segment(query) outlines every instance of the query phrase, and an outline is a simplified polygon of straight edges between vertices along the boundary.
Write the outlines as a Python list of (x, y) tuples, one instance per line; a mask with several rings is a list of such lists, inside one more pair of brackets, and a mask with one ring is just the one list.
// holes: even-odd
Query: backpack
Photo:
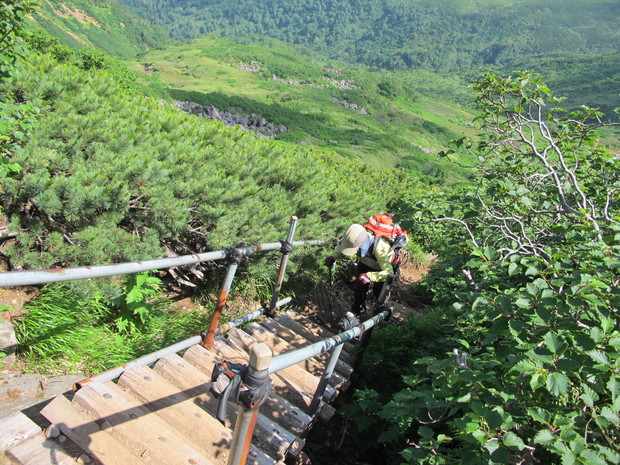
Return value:
[(367, 222), (363, 226), (369, 231), (374, 234), (375, 238), (370, 248), (368, 253), (374, 253), (376, 245), (381, 238), (385, 238), (391, 246), (391, 251), (395, 252), (392, 260), (392, 264), (396, 271), (400, 258), (401, 250), (408, 244), (408, 231), (403, 231), (398, 223), (394, 223), (393, 216), (384, 213), (372, 215)]

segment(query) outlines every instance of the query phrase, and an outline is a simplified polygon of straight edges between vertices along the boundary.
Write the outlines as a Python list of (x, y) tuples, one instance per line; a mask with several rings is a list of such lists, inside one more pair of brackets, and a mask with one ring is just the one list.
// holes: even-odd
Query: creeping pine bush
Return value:
[[(444, 346), (438, 353), (435, 346), (401, 366), (398, 391), (382, 396), (365, 395), (366, 403), (373, 402), (373, 418), (390, 463), (433, 464), (523, 464), (527, 463), (580, 464), (620, 464), (620, 313), (620, 160), (598, 144), (596, 130), (605, 117), (587, 106), (576, 112), (565, 112), (537, 74), (521, 73), (506, 79), (487, 74), (476, 83), (483, 132), (477, 142), (462, 140), (456, 144), (469, 149), (478, 158), (476, 189), (443, 200), (410, 205), (422, 223), (426, 212), (431, 222), (454, 225), (441, 250), (441, 266), (436, 266), (424, 285), (434, 296), (434, 308), (443, 312)], [(414, 336), (401, 344), (417, 344)]]

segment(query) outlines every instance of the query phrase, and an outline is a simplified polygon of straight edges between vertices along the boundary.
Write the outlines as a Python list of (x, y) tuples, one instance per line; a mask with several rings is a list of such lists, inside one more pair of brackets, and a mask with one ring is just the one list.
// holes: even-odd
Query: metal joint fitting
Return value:
[(267, 400), (273, 387), (273, 383), (269, 376), (268, 370), (258, 371), (249, 369), (243, 373), (243, 380), (239, 394), (239, 403), (249, 410), (256, 410)]
[(239, 249), (232, 247), (225, 247), (224, 249), (226, 256), (227, 261), (232, 264), (240, 264), (243, 259), (245, 255), (245, 253), (240, 249)]
[(281, 245), (281, 250), (280, 248), (281, 253), (286, 255), (290, 254), (293, 250), (293, 246), (292, 243), (287, 240), (280, 240), (278, 241)]

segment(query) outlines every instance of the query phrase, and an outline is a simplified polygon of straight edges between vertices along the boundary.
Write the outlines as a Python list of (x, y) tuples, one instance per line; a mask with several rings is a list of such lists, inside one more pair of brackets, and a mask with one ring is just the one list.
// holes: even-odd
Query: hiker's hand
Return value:
[(336, 260), (337, 259), (333, 256), (329, 256), (325, 258), (324, 262), (325, 266), (330, 267), (332, 267), (334, 264)]
[(356, 280), (359, 284), (365, 285), (370, 283), (371, 281), (365, 272), (364, 274), (359, 275)]

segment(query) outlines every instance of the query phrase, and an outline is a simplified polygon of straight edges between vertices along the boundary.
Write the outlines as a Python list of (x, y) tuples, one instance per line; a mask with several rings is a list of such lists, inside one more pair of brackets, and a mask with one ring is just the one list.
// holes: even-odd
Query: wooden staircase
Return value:
[[(215, 363), (225, 360), (248, 364), (250, 347), (257, 342), (265, 342), (272, 350), (274, 355), (291, 351), (332, 335), (328, 330), (293, 312), (285, 312), (275, 317), (249, 324), (244, 330), (234, 329), (225, 337), (216, 338), (213, 349), (207, 350), (199, 345), (192, 346), (181, 355), (173, 354), (161, 358), (151, 367), (137, 367), (124, 372), (117, 381), (85, 383), (70, 399), (62, 395), (55, 398), (40, 411), (52, 425), (45, 433), (39, 428), (31, 428), (29, 433), (16, 433), (16, 439), (5, 452), (5, 459), (23, 465), (40, 464), (99, 463), (105, 465), (155, 464), (162, 465), (226, 465), (237, 409), (237, 405), (229, 404), (226, 425), (221, 424), (214, 416), (219, 402), (210, 392), (211, 373)], [(260, 409), (247, 463), (257, 465), (275, 464), (297, 457), (304, 446), (304, 439), (322, 411), (312, 416), (306, 413), (320, 380), (329, 354), (323, 354), (270, 375), (275, 386), (269, 398)], [(331, 409), (329, 402), (348, 387), (354, 359), (348, 352), (352, 346), (347, 343), (324, 397), (323, 413)]]

